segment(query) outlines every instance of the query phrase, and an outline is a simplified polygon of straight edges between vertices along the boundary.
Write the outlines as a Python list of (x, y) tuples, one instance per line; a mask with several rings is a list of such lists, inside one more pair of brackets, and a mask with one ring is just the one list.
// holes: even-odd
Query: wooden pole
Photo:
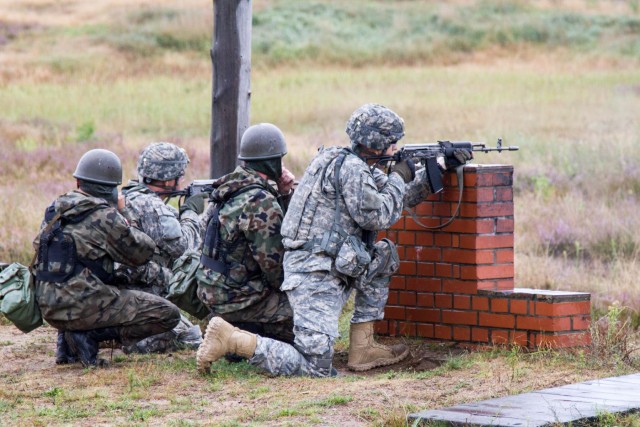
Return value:
[(237, 157), (241, 136), (248, 126), (250, 110), (251, 36), (252, 0), (213, 0), (214, 18), (214, 28), (211, 53), (213, 73), (212, 106), (210, 144), (210, 178), (216, 178), (234, 170), (237, 163)]

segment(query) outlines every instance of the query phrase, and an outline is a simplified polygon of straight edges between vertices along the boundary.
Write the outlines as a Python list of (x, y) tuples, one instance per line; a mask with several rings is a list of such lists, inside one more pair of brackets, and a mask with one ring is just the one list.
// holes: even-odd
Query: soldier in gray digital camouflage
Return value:
[[(202, 226), (200, 216), (203, 212), (205, 194), (193, 196), (186, 200), (178, 210), (165, 202), (167, 192), (175, 191), (179, 186), (189, 162), (188, 156), (184, 150), (174, 144), (166, 142), (155, 142), (147, 146), (142, 152), (137, 163), (138, 179), (129, 181), (122, 189), (133, 223), (156, 242), (155, 252), (149, 261), (138, 267), (118, 266), (116, 272), (118, 279), (129, 283), (132, 288), (167, 297), (169, 283), (171, 279), (173, 263), (186, 252), (198, 250), (201, 243)], [(127, 353), (133, 352), (142, 353), (173, 351), (178, 348), (197, 348), (202, 339), (200, 329), (182, 315), (180, 322), (173, 330), (160, 335), (147, 338), (135, 344), (122, 348)]]
[(395, 245), (386, 238), (376, 242), (376, 231), (387, 229), (399, 219), (404, 206), (414, 206), (430, 194), (424, 168), (417, 171), (412, 160), (394, 163), (387, 174), (375, 166), (379, 157), (393, 153), (396, 144), (404, 135), (404, 122), (396, 113), (381, 105), (367, 104), (354, 111), (345, 128), (351, 142), (351, 148), (335, 147), (321, 150), (308, 167), (292, 198), (282, 226), (285, 280), (280, 288), (286, 292), (293, 310), (295, 339), (292, 345), (247, 332), (234, 327), (220, 318), (214, 318), (209, 322), (203, 343), (197, 352), (197, 367), (200, 372), (207, 372), (211, 363), (227, 353), (235, 353), (248, 358), (250, 363), (274, 375), (303, 375), (324, 377), (337, 374), (332, 365), (334, 340), (338, 337), (338, 318), (350, 294), (355, 290), (355, 306), (351, 323), (348, 368), (361, 371), (397, 363), (409, 355), (409, 349), (404, 345), (385, 346), (374, 341), (373, 326), (375, 321), (383, 318), (390, 277), (398, 269), (399, 261)]
[(122, 168), (119, 158), (109, 150), (93, 149), (82, 156), (73, 175), (77, 180), (77, 188), (59, 197), (46, 210), (41, 230), (34, 242), (36, 253), (33, 269), (35, 274), (36, 298), (44, 319), (59, 331), (56, 354), (56, 364), (80, 362), (86, 367), (104, 365), (104, 361), (97, 358), (100, 342), (114, 340), (126, 345), (135, 343), (143, 338), (171, 330), (179, 322), (180, 313), (177, 307), (163, 298), (148, 293), (114, 287), (114, 262), (135, 266), (145, 264), (153, 255), (156, 245), (151, 238), (130, 224), (131, 218), (117, 187), (122, 181)]
[(280, 231), (285, 210), (293, 190), (294, 176), (282, 164), (282, 159), (287, 152), (284, 134), (275, 126), (267, 122), (250, 126), (242, 135), (238, 159), (243, 163), (232, 172), (216, 180), (207, 212), (204, 216), (207, 226), (199, 267), (196, 272), (199, 299), (216, 315), (236, 326), (264, 336), (293, 344), (293, 313), (285, 293), (280, 290), (283, 279), (282, 265), (284, 252)]

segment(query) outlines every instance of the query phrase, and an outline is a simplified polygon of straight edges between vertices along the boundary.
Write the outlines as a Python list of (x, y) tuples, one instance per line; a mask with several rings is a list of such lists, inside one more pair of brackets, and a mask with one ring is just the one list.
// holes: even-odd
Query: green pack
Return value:
[(28, 268), (18, 263), (13, 263), (9, 265), (4, 264), (0, 266), (0, 312), (16, 326), (20, 330), (27, 333), (42, 325), (43, 321), (40, 310), (36, 302), (36, 299), (33, 280)]
[(195, 277), (196, 271), (199, 265), (200, 259), (198, 252), (194, 251), (188, 251), (174, 262), (172, 269), (172, 277), (169, 286), (168, 294), (166, 298), (183, 310), (199, 319), (204, 319), (210, 314), (210, 310), (201, 302), (197, 295), (197, 290), (198, 286)]

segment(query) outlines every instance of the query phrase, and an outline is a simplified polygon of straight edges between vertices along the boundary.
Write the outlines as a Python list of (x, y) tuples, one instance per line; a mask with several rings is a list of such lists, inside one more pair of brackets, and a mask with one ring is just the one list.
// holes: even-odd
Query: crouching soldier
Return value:
[(155, 244), (151, 238), (130, 225), (122, 196), (118, 194), (117, 186), (122, 182), (122, 169), (120, 159), (109, 150), (93, 149), (82, 156), (73, 175), (77, 180), (77, 188), (59, 197), (46, 210), (42, 228), (34, 243), (36, 251), (35, 268), (36, 298), (44, 319), (59, 331), (55, 363), (69, 363), (79, 359), (86, 368), (107, 363), (97, 358), (99, 342), (113, 340), (126, 344), (132, 344), (146, 337), (171, 330), (179, 322), (180, 313), (177, 307), (163, 298), (148, 293), (114, 287), (114, 262), (132, 265), (143, 265), (154, 254)]
[[(204, 217), (207, 223), (200, 264), (196, 274), (198, 285), (198, 298), (216, 315), (235, 325), (259, 334), (293, 344), (293, 314), (285, 293), (279, 290), (284, 277), (282, 265), (284, 252), (280, 230), (284, 214), (294, 183), (294, 177), (282, 164), (282, 157), (287, 153), (284, 134), (275, 126), (267, 122), (248, 127), (241, 139), (239, 159), (243, 164), (230, 173), (216, 180), (208, 209)], [(276, 182), (275, 189), (269, 181)]]
[[(138, 180), (130, 180), (121, 192), (125, 195), (125, 203), (133, 223), (157, 244), (154, 253), (149, 261), (138, 267), (118, 266), (117, 271), (118, 278), (127, 281), (133, 289), (141, 290), (166, 297), (172, 274), (172, 264), (188, 250), (197, 250), (201, 242), (201, 227), (199, 215), (203, 213), (206, 194), (194, 196), (186, 200), (178, 210), (165, 202), (168, 192), (177, 190), (189, 162), (189, 158), (183, 149), (171, 143), (165, 142), (155, 142), (147, 146), (142, 152), (137, 163)], [(173, 330), (163, 334), (145, 339), (133, 346), (127, 346), (122, 349), (127, 353), (134, 352), (143, 353), (172, 351), (178, 348), (197, 348), (202, 339), (199, 327), (194, 325), (183, 315), (178, 325)]]

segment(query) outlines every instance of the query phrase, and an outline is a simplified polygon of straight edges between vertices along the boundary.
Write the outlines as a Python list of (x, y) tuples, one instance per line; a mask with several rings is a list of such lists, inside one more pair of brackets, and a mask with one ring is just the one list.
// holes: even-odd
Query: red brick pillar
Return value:
[(396, 242), (401, 262), (400, 270), (392, 279), (384, 320), (377, 324), (377, 333), (410, 336), (477, 344), (514, 343), (531, 347), (541, 345), (565, 346), (588, 343), (590, 294), (565, 292), (557, 293), (536, 290), (514, 289), (514, 238), (513, 167), (509, 165), (467, 165), (464, 169), (464, 188), (458, 217), (449, 225), (439, 230), (427, 230), (420, 225), (433, 226), (445, 223), (456, 211), (459, 194), (457, 179), (454, 173), (446, 173), (444, 190), (416, 207), (414, 216), (407, 212), (391, 229), (380, 235)]

